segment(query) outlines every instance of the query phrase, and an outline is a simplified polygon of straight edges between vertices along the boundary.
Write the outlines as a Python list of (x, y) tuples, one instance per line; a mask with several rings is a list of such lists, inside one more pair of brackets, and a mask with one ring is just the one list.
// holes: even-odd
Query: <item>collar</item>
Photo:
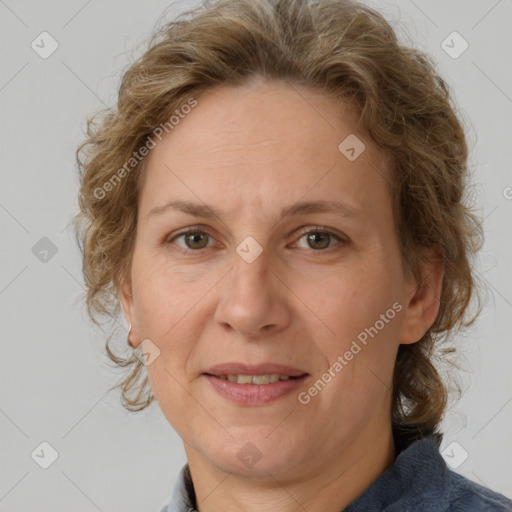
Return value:
[(448, 509), (449, 503), (449, 487), (448, 468), (438, 449), (438, 437), (428, 437), (414, 441), (400, 452), (392, 465), (342, 512), (365, 512), (374, 511), (397, 512), (411, 512), (419, 510), (423, 512), (437, 512)]

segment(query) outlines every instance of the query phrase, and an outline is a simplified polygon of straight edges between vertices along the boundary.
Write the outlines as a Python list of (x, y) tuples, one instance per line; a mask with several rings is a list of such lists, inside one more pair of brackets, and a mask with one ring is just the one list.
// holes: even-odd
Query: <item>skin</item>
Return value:
[[(244, 86), (213, 88), (198, 98), (198, 105), (150, 152), (138, 205), (139, 211), (131, 272), (122, 283), (120, 297), (127, 321), (132, 325), (130, 343), (136, 348), (147, 338), (159, 348), (160, 354), (147, 368), (153, 392), (168, 421), (183, 439), (200, 511), (340, 511), (366, 490), (396, 459), (390, 419), (393, 368), (399, 344), (417, 342), (434, 322), (438, 311), (443, 266), (432, 254), (425, 265), (425, 281), (421, 285), (404, 272), (393, 218), (386, 157), (356, 126), (356, 119), (344, 103), (314, 91), (283, 83), (255, 80)], [(308, 404), (301, 404), (294, 392), (267, 405), (255, 407), (236, 404), (219, 395), (202, 374), (213, 365), (225, 362), (274, 362), (295, 366), (310, 374), (299, 391), (307, 391), (351, 345), (359, 333), (373, 325), (395, 302), (403, 307)], [(359, 212), (351, 217), (333, 211), (280, 218), (280, 209), (299, 200), (340, 200)], [(199, 218), (172, 209), (148, 218), (148, 211), (177, 199), (212, 205), (222, 211), (219, 217)], [(337, 147), (350, 134), (356, 134), (367, 148), (355, 161), (349, 161)], [(235, 249), (250, 235), (257, 241), (263, 252), (250, 264)], [(250, 441), (262, 456), (252, 467), (246, 467), (236, 455)], [(324, 235), (316, 245), (306, 235), (317, 226), (325, 228), (346, 242)], [(181, 230), (199, 225), (205, 234), (189, 246)]]

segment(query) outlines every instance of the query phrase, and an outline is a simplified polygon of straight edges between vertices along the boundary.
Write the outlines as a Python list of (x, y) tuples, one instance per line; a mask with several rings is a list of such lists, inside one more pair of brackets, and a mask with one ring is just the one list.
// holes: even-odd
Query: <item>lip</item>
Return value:
[[(240, 405), (249, 406), (260, 406), (268, 404), (297, 390), (302, 386), (304, 379), (310, 375), (303, 370), (292, 366), (274, 363), (266, 363), (255, 365), (234, 362), (215, 365), (202, 374), (209, 382), (215, 391), (220, 395)], [(272, 374), (286, 375), (294, 379), (280, 380), (273, 383), (263, 384), (241, 384), (220, 378), (221, 375), (265, 375)]]
[(213, 366), (203, 373), (210, 375), (217, 376), (224, 375), (257, 375), (274, 374), (287, 375), (291, 377), (299, 377), (308, 373), (298, 368), (286, 365), (271, 363), (266, 363), (255, 365), (251, 365), (243, 363), (234, 363), (223, 363)]
[(206, 378), (217, 393), (222, 396), (240, 405), (249, 406), (260, 406), (268, 404), (293, 392), (298, 392), (308, 374), (292, 379), (266, 384), (241, 384), (227, 380), (222, 380), (220, 377), (208, 374), (201, 375)]

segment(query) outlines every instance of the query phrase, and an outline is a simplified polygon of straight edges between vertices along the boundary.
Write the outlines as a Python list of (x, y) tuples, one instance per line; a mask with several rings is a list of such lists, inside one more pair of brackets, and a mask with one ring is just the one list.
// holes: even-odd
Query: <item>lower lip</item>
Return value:
[(259, 385), (255, 384), (241, 384), (210, 375), (204, 375), (219, 394), (241, 405), (256, 406), (267, 404), (296, 390), (302, 385), (306, 375), (295, 379), (282, 380), (272, 383)]

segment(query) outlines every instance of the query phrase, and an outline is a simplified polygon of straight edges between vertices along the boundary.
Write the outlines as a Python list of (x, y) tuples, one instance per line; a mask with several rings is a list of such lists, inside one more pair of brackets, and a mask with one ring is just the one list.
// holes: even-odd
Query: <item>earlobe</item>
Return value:
[(140, 338), (138, 335), (138, 331), (135, 313), (134, 303), (131, 282), (126, 279), (121, 282), (119, 286), (119, 299), (125, 320), (128, 325), (127, 343), (133, 348), (137, 348), (141, 344)]
[(425, 250), (424, 260), (421, 282), (414, 282), (409, 295), (409, 300), (405, 309), (404, 319), (400, 335), (400, 344), (410, 344), (419, 341), (436, 320), (439, 311), (442, 288), (443, 276), (443, 261), (439, 249), (430, 248)]

